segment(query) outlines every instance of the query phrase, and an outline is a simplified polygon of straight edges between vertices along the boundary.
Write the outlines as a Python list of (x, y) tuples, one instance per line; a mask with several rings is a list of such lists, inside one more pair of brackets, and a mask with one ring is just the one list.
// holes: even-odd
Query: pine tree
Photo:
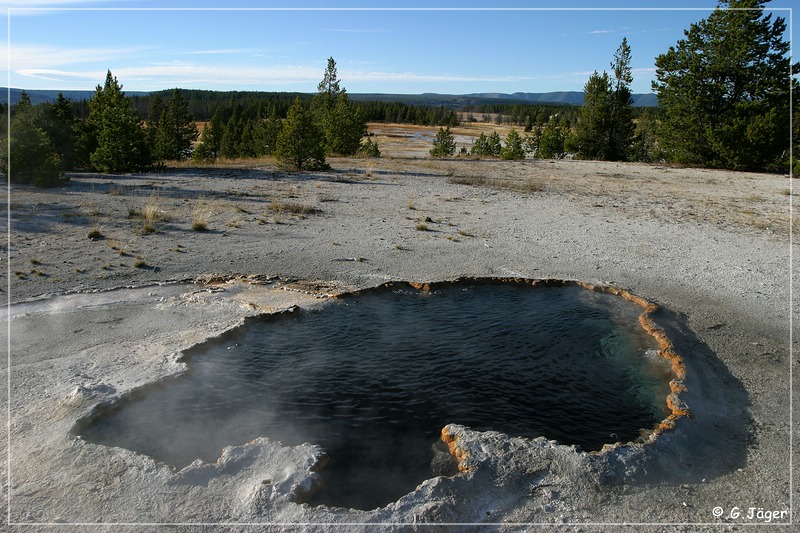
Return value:
[(493, 130), (489, 136), (487, 142), (487, 155), (494, 157), (500, 157), (502, 146), (500, 137), (497, 131)]
[(238, 144), (238, 157), (245, 158), (251, 158), (256, 156), (254, 138), (253, 121), (243, 119), (242, 117), (241, 133)]
[(239, 144), (241, 136), (239, 114), (237, 109), (227, 122), (225, 126), (220, 140), (219, 151), (219, 157), (227, 159), (233, 159), (238, 157), (239, 148)]
[(312, 114), (318, 126), (324, 133), (326, 154), (353, 155), (359, 150), (362, 137), (367, 133), (366, 120), (358, 107), (350, 102), (345, 89), (340, 85), (335, 60), (330, 56), (322, 81), (318, 85), (318, 92), (313, 99), (311, 105)]
[(430, 155), (434, 157), (447, 157), (452, 156), (455, 152), (456, 143), (449, 127), (440, 127), (436, 137), (433, 142), (433, 148), (430, 149)]
[(595, 71), (590, 77), (584, 89), (584, 103), (581, 109), (575, 134), (575, 143), (578, 157), (586, 159), (611, 160), (627, 160), (634, 133), (634, 125), (632, 117), (632, 99), (630, 85), (633, 80), (630, 67), (631, 51), (625, 37), (615, 54), (611, 65), (614, 77), (613, 81), (605, 71), (602, 75)]
[(342, 155), (352, 155), (358, 152), (361, 145), (361, 140), (367, 132), (366, 122), (360, 110), (350, 103), (347, 93), (343, 91), (338, 97), (336, 105), (329, 117), (325, 130), (328, 153)]
[(647, 162), (654, 162), (663, 158), (660, 152), (657, 138), (658, 120), (656, 108), (643, 110), (638, 117), (633, 142), (631, 148), (631, 159), (636, 161)]
[(43, 105), (43, 112), (39, 119), (39, 125), (47, 135), (60, 158), (63, 170), (75, 169), (76, 163), (77, 122), (75, 118), (74, 107), (72, 101), (64, 97), (60, 91), (55, 102)]
[(563, 158), (566, 152), (565, 147), (565, 134), (555, 117), (552, 117), (541, 132), (538, 144), (538, 148), (535, 153), (535, 157), (540, 159)]
[(108, 70), (104, 86), (97, 86), (95, 94), (89, 104), (90, 113), (87, 121), (91, 127), (91, 131), (96, 137), (97, 148), (89, 155), (92, 166), (99, 171), (113, 173), (141, 170), (149, 166), (152, 162), (146, 135), (138, 115), (115, 77)]
[(0, 145), (0, 169), (12, 183), (31, 184), (42, 187), (56, 186), (65, 183), (64, 175), (61, 167), (61, 161), (49, 137), (36, 123), (34, 110), (28, 95), (23, 91), (21, 99), (16, 107), (10, 129), (8, 142)]
[(270, 107), (269, 117), (258, 121), (253, 132), (253, 139), (256, 157), (274, 155), (278, 135), (281, 131), (282, 125), (277, 113), (274, 105)]
[(204, 161), (217, 159), (220, 155), (221, 140), (224, 133), (224, 127), (221, 121), (219, 107), (214, 113), (210, 121), (204, 129), (200, 137), (201, 142), (197, 149), (193, 155), (193, 159)]
[(481, 132), (478, 138), (473, 141), (473, 146), (471, 147), (470, 154), (479, 157), (477, 158), (485, 157), (491, 155), (488, 144), (488, 138), (484, 132)]
[(162, 97), (157, 93), (151, 98), (147, 112), (147, 126), (146, 130), (148, 139), (154, 159), (159, 160), (163, 160), (167, 159), (159, 148), (159, 142), (158, 137), (162, 118), (165, 112), (165, 103)]
[(625, 37), (614, 56), (614, 60), (611, 65), (614, 74), (611, 115), (611, 127), (609, 133), (609, 144), (607, 158), (612, 161), (627, 160), (633, 138), (635, 125), (633, 121), (631, 84), (633, 80), (630, 64), (631, 60), (631, 50)]
[(324, 136), (315, 123), (311, 115), (303, 106), (298, 96), (289, 110), (276, 143), (276, 156), (280, 162), (298, 171), (305, 169), (312, 170), (326, 168), (325, 157)]
[(180, 90), (176, 88), (172, 92), (166, 106), (161, 114), (160, 119), (155, 126), (157, 130), (155, 146), (156, 158), (164, 160), (180, 160), (186, 158), (193, 143), (199, 135), (198, 130), (193, 118), (189, 112), (188, 105)]
[(506, 136), (505, 145), (501, 150), (501, 158), (508, 160), (520, 160), (525, 158), (525, 152), (522, 143), (522, 139), (515, 129), (513, 127)]
[(369, 157), (381, 157), (381, 153), (377, 142), (373, 142), (369, 137), (361, 146), (358, 153), (364, 156)]
[(604, 160), (610, 157), (609, 136), (613, 123), (613, 108), (611, 83), (607, 73), (599, 74), (596, 70), (590, 77), (584, 88), (584, 103), (581, 109), (575, 135), (575, 146), (579, 158)]
[(327, 67), (322, 81), (318, 85), (318, 93), (326, 95), (330, 97), (334, 100), (341, 91), (340, 85), (340, 81), (338, 78), (336, 63), (333, 57), (329, 57), (327, 61)]
[(797, 88), (797, 81), (790, 78), (789, 42), (782, 40), (787, 26), (784, 19), (763, 14), (765, 2), (757, 0), (721, 0), (709, 17), (690, 26), (683, 39), (656, 58), (656, 79), (652, 87), (666, 111), (659, 136), (666, 157), (677, 162), (743, 170), (786, 170), (790, 136), (789, 115), (790, 84)]
[(312, 100), (310, 109), (314, 119), (319, 127), (327, 134), (327, 129), (331, 124), (331, 116), (336, 105), (341, 90), (335, 61), (333, 57), (329, 57), (326, 69), (322, 80), (318, 85), (318, 91)]

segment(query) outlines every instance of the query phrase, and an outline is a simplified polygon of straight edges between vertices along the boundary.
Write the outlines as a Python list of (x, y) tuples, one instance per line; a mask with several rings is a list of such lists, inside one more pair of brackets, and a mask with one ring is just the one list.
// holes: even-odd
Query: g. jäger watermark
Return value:
[(786, 510), (773, 510), (760, 507), (733, 507), (727, 510), (718, 506), (713, 508), (712, 513), (714, 517), (729, 520), (750, 521), (766, 523), (770, 523), (773, 521), (783, 521), (790, 519), (790, 511)]

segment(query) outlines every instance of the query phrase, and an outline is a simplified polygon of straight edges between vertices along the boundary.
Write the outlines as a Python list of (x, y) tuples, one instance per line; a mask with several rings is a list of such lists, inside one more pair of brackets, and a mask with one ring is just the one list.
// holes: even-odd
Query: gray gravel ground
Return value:
[[(790, 438), (798, 439), (790, 418), (790, 264), (791, 184), (788, 177), (645, 165), (572, 161), (511, 162), (388, 158), (379, 160), (334, 160), (332, 172), (285, 175), (267, 163), (240, 168), (180, 169), (152, 175), (75, 175), (66, 189), (51, 191), (15, 188), (10, 196), (10, 326), (9, 435), (3, 442), (3, 480), (11, 473), (2, 504), (14, 531), (55, 531), (68, 522), (75, 531), (146, 531), (171, 522), (178, 531), (235, 530), (354, 530), (361, 530), (478, 531), (540, 529), (544, 531), (676, 531), (759, 530), (768, 521), (788, 524), (792, 495)], [(90, 445), (68, 433), (78, 418), (139, 386), (180, 372), (179, 352), (240, 323), (244, 317), (290, 307), (325, 305), (321, 294), (370, 287), (394, 280), (437, 281), (465, 276), (573, 279), (627, 289), (662, 306), (655, 318), (666, 330), (688, 366), (685, 399), (694, 414), (651, 444), (624, 446), (600, 455), (587, 455), (549, 442), (449, 427), (473, 463), (468, 475), (430, 480), (394, 504), (371, 512), (311, 507), (295, 502), (313, 481), (319, 450), (312, 446), (286, 448), (263, 439), (228, 451), (215, 465), (195, 464), (180, 473), (126, 450)], [(180, 280), (215, 282), (151, 286)], [(142, 290), (106, 292), (117, 287), (149, 287)], [(206, 221), (207, 231), (192, 230), (197, 221)]]

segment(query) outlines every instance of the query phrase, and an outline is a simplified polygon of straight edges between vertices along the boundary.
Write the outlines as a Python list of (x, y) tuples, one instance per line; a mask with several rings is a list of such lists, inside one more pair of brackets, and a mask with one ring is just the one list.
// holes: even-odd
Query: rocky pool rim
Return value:
[[(634, 441), (607, 443), (600, 450), (580, 451), (590, 456), (599, 456), (620, 448), (632, 445), (647, 445), (656, 441), (661, 434), (675, 429), (680, 419), (691, 418), (692, 413), (680, 394), (686, 391), (686, 368), (683, 356), (676, 351), (674, 344), (662, 327), (658, 325), (653, 317), (661, 309), (659, 305), (626, 289), (573, 279), (535, 278), (508, 276), (465, 276), (452, 279), (429, 281), (394, 280), (363, 288), (337, 288), (327, 282), (319, 280), (286, 279), (278, 276), (244, 275), (214, 275), (156, 284), (154, 285), (195, 284), (210, 289), (237, 282), (249, 285), (273, 285), (277, 289), (302, 292), (323, 299), (339, 299), (394, 289), (405, 286), (419, 291), (428, 292), (459, 284), (482, 285), (514, 284), (535, 287), (557, 287), (576, 286), (594, 292), (616, 296), (642, 307), (638, 320), (644, 332), (653, 338), (658, 345), (657, 356), (670, 364), (670, 370), (673, 376), (669, 383), (670, 392), (665, 400), (668, 415), (652, 428), (641, 428), (642, 436)], [(96, 404), (74, 422), (69, 432), (72, 436), (79, 436), (82, 429), (115, 408), (144, 394), (152, 387), (161, 387), (191, 371), (188, 365), (176, 373), (153, 382), (142, 385), (115, 397)], [(177, 358), (178, 362), (188, 363), (193, 353), (207, 342), (216, 342), (225, 338), (249, 322), (296, 311), (300, 308), (296, 305), (289, 308), (263, 312), (246, 318), (238, 326), (182, 350)], [(468, 451), (459, 446), (459, 434), (450, 430), (455, 425), (447, 424), (441, 430), (441, 438), (457, 462), (458, 471), (465, 473), (471, 470)], [(575, 446), (560, 444), (565, 447), (579, 450)], [(138, 287), (123, 287), (130, 289)]]

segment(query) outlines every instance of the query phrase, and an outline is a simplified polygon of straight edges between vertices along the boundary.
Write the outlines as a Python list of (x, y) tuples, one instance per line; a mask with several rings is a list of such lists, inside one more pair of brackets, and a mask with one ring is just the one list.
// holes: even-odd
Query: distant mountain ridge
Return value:
[[(44, 103), (54, 102), (58, 97), (60, 91), (65, 98), (75, 101), (88, 100), (94, 96), (95, 90), (25, 90), (30, 98), (33, 105)], [(10, 88), (10, 102), (13, 105), (19, 102), (23, 89)], [(8, 98), (8, 88), (2, 87), (0, 90), (0, 98), (4, 103)], [(150, 92), (124, 91), (127, 96), (135, 96), (133, 95), (144, 96), (150, 94)]]
[[(458, 95), (431, 93), (413, 94), (364, 93), (347, 93), (352, 101), (395, 101), (417, 105), (425, 105), (453, 107), (470, 104), (504, 103), (582, 105), (584, 96), (582, 91), (564, 91), (560, 92), (530, 93), (517, 92), (509, 94), (505, 93), (475, 93)], [(91, 99), (95, 91), (26, 90), (33, 105), (56, 100), (60, 91), (65, 97), (75, 101)], [(633, 107), (654, 107), (658, 105), (657, 97), (654, 93), (633, 94)], [(19, 101), (23, 89), (11, 88), (10, 99), (12, 105)], [(152, 92), (132, 91), (125, 91), (126, 96), (146, 96)], [(8, 88), (0, 88), (0, 99), (7, 100)], [(266, 91), (250, 91), (255, 92), (269, 93)]]
[[(563, 104), (576, 105), (583, 105), (584, 93), (581, 91), (563, 91), (561, 92), (533, 93), (526, 93), (518, 92), (510, 94), (498, 93), (474, 93), (464, 96), (486, 99), (508, 100), (519, 101), (529, 101), (533, 103)], [(632, 94), (634, 107), (654, 107), (658, 105), (657, 95), (651, 93)]]

